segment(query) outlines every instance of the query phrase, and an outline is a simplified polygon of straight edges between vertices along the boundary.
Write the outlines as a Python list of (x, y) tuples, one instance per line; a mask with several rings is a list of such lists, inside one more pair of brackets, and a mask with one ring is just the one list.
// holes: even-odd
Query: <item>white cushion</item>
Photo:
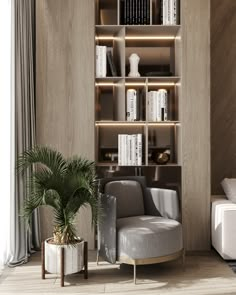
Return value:
[(219, 198), (212, 201), (211, 227), (212, 243), (213, 246), (224, 259), (228, 260), (232, 260), (236, 259), (236, 225), (235, 227), (236, 219), (236, 204), (229, 200), (225, 198)]
[(228, 199), (235, 203), (236, 203), (236, 180), (235, 178), (229, 179), (231, 178), (225, 178), (221, 183), (223, 189)]

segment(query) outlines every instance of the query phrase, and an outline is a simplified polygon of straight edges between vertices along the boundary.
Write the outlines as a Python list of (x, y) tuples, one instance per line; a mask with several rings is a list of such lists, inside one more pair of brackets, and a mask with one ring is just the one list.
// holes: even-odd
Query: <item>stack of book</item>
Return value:
[(179, 0), (161, 0), (161, 23), (164, 25), (175, 25), (179, 24)]
[(157, 91), (149, 91), (148, 94), (148, 120), (151, 121), (156, 121), (158, 122), (163, 121), (167, 121), (168, 119), (168, 93), (166, 89), (161, 89)]
[(124, 134), (118, 134), (118, 165), (121, 166), (141, 166), (142, 164), (142, 134), (134, 134), (130, 135)]
[(144, 113), (143, 104), (143, 95), (142, 91), (134, 89), (128, 89), (126, 93), (126, 120), (130, 122), (137, 121), (145, 119), (144, 118), (143, 111)]
[(123, 0), (123, 7), (121, 13), (123, 12), (123, 21), (125, 25), (141, 25), (150, 24), (150, 0)]
[(113, 48), (111, 47), (96, 45), (96, 77), (98, 78), (102, 78), (107, 76), (107, 64), (109, 67), (109, 71), (110, 69), (111, 76), (117, 76), (117, 72), (113, 59)]

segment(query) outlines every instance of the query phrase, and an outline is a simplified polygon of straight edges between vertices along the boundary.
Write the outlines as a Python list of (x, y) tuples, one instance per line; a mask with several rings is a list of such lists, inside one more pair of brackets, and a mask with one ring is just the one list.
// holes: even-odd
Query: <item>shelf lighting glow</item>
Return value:
[[(169, 86), (173, 86), (177, 85), (173, 82), (152, 82), (148, 83), (142, 82), (128, 82), (124, 84), (127, 86), (146, 86), (144, 85), (151, 86), (164, 86), (162, 87)], [(108, 86), (113, 86), (117, 85), (117, 83), (109, 82), (98, 82), (100, 83), (95, 83), (95, 86), (105, 86), (110, 87)]]
[(129, 122), (96, 122), (95, 125), (98, 126), (131, 126), (146, 126), (144, 125), (153, 126), (173, 126), (180, 123), (170, 122), (151, 122), (153, 123), (145, 122), (137, 122), (133, 123)]
[[(125, 36), (124, 39), (127, 40), (163, 40), (163, 41), (167, 40), (171, 40), (180, 39), (180, 37), (170, 36)], [(96, 35), (95, 40), (114, 40), (123, 39), (121, 38), (120, 38), (112, 36), (97, 36)]]
[(125, 40), (174, 40), (175, 38), (175, 36), (127, 36), (126, 35)]

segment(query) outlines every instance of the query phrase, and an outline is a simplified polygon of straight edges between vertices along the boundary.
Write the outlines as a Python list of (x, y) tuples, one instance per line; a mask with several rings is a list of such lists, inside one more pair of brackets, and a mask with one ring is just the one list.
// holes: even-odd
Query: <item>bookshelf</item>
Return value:
[[(157, 170), (163, 167), (171, 169), (178, 168), (176, 179), (181, 179), (181, 161), (180, 145), (181, 137), (180, 103), (181, 69), (181, 47), (180, 43), (181, 25), (161, 25), (160, 20), (160, 0), (150, 0), (150, 24), (130, 25), (125, 24), (123, 13), (125, 1), (119, 0), (111, 1), (97, 0), (95, 11), (95, 45), (111, 47), (113, 55), (113, 62), (116, 69), (117, 75), (113, 77), (107, 61), (107, 72), (105, 77), (95, 77), (95, 148), (95, 158), (99, 173), (104, 177), (109, 170), (119, 174), (135, 173), (145, 174), (144, 170), (151, 171), (151, 179), (157, 174)], [(119, 134), (131, 135), (136, 134), (142, 134), (142, 158), (141, 165), (134, 165), (130, 162), (121, 165), (117, 158), (121, 157), (119, 150)], [(168, 108), (167, 120), (156, 121), (150, 120), (149, 92), (164, 89), (168, 92), (167, 110)], [(127, 93), (128, 89), (135, 89), (139, 96), (139, 117), (137, 121), (127, 121)], [(130, 66), (129, 58), (132, 53), (136, 53), (140, 57), (139, 68), (140, 77), (129, 77)], [(169, 160), (164, 165), (157, 160), (157, 154), (169, 151)]]

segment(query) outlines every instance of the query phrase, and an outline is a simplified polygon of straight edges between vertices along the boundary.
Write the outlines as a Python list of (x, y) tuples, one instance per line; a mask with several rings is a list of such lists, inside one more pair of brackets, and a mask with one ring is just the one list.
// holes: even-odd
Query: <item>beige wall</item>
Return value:
[(225, 177), (236, 177), (236, 0), (211, 0), (211, 145), (211, 173), (212, 181), (211, 190), (213, 195), (223, 193), (220, 183)]
[(182, 134), (182, 198), (183, 220), (185, 243), (186, 249), (190, 251), (210, 250), (210, 0), (182, 0), (182, 85), (181, 108)]
[[(94, 19), (93, 15), (94, 7), (94, 0), (36, 0), (36, 67), (37, 71), (36, 76), (36, 96), (37, 118), (37, 140), (38, 144), (45, 144), (56, 148), (62, 152), (65, 156), (77, 155), (81, 155), (93, 160), (94, 156), (94, 48)], [(90, 212), (83, 210), (80, 214), (77, 221), (78, 229), (78, 234), (88, 240), (90, 248), (94, 246), (93, 232), (91, 231), (90, 218)], [(42, 229), (42, 237), (45, 238), (52, 234), (51, 214), (42, 209), (41, 221)]]

